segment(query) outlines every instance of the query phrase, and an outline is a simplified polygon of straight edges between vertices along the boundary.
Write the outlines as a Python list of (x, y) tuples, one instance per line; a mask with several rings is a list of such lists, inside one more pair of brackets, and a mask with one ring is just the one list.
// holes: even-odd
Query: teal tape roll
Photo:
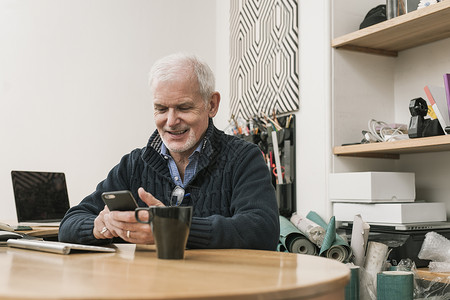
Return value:
[(358, 266), (350, 266), (351, 275), (349, 283), (346, 285), (345, 290), (345, 300), (359, 300), (359, 273), (360, 267)]
[(311, 211), (307, 214), (306, 218), (312, 221), (320, 226), (326, 230), (325, 236), (322, 244), (320, 250), (319, 255), (334, 259), (344, 263), (349, 261), (352, 255), (352, 251), (351, 248), (345, 240), (336, 233), (335, 219), (334, 215), (331, 219), (328, 225), (315, 211)]
[(414, 287), (413, 282), (414, 277), (412, 272), (402, 271), (385, 271), (377, 274), (377, 300), (412, 300)]
[(310, 241), (305, 237), (297, 237), (296, 239), (292, 241), (290, 245), (290, 249), (292, 253), (296, 253), (312, 255), (316, 255), (317, 253), (316, 246)]
[(310, 255), (314, 255), (317, 253), (317, 249), (315, 245), (300, 232), (298, 228), (286, 218), (282, 216), (279, 217), (280, 223), (280, 236), (279, 241), (281, 245), (279, 245), (278, 250), (279, 251), (287, 250), (288, 252), (306, 254)]

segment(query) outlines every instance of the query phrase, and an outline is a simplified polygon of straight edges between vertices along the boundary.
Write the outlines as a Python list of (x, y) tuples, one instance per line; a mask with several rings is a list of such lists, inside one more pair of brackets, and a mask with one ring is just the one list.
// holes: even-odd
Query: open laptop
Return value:
[[(427, 222), (405, 223), (400, 224), (386, 223), (369, 223), (370, 227), (374, 229), (396, 230), (399, 231), (412, 231), (431, 230), (446, 229), (450, 229), (450, 222), (444, 221), (438, 221), (434, 222)], [(353, 222), (344, 222), (340, 225), (343, 227), (351, 227)]]
[(20, 225), (37, 226), (58, 226), (61, 220), (70, 206), (65, 176), (65, 173), (51, 172), (15, 171), (11, 172), (18, 224)]

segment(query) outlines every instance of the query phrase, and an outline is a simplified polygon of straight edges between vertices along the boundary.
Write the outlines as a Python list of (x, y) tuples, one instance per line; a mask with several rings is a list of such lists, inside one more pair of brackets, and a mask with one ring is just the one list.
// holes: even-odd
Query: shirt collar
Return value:
[[(201, 153), (204, 142), (204, 139), (203, 139), (196, 148), (193, 152), (189, 157), (189, 161), (196, 153)], [(171, 156), (169, 152), (167, 147), (165, 146), (164, 141), (161, 145), (161, 149), (160, 151), (161, 155), (166, 156)]]

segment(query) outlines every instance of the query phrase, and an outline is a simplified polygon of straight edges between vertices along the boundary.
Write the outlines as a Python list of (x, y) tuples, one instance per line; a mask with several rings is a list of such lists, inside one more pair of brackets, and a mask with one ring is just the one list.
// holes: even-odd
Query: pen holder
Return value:
[(292, 213), (292, 183), (286, 183), (282, 184), (276, 184), (276, 197), (280, 215), (290, 218), (290, 217)]

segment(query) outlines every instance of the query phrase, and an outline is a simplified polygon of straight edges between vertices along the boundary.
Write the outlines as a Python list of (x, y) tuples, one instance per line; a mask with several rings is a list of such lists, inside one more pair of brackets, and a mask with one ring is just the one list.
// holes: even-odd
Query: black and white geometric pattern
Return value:
[(230, 67), (230, 91), (231, 113), (236, 117), (242, 116), (245, 120), (262, 112), (271, 115), (274, 109), (279, 114), (299, 110), (299, 101), (298, 22), (298, 0), (232, 0), (230, 6), (230, 54), (231, 58)]

